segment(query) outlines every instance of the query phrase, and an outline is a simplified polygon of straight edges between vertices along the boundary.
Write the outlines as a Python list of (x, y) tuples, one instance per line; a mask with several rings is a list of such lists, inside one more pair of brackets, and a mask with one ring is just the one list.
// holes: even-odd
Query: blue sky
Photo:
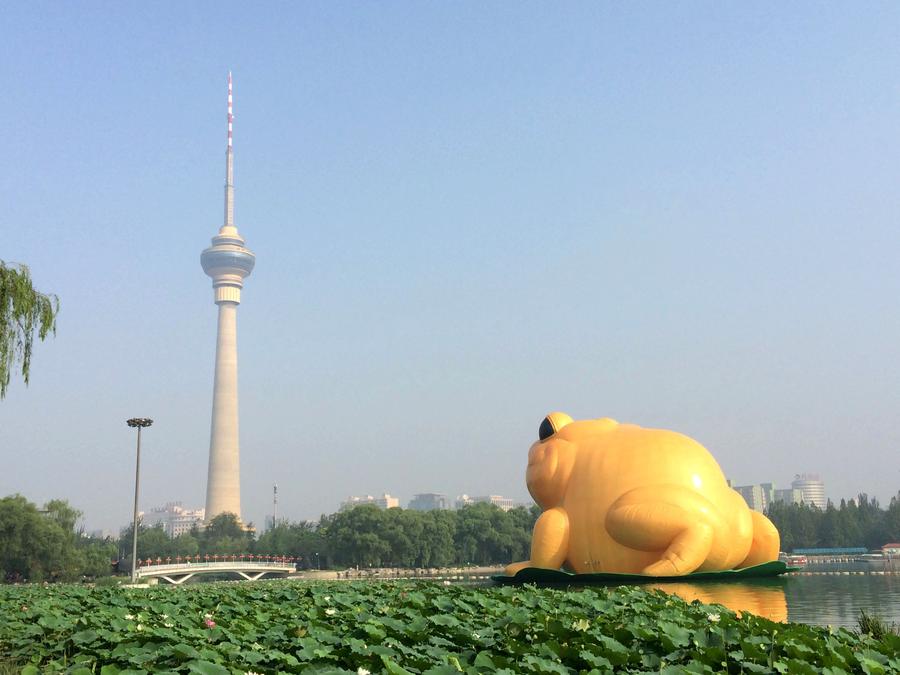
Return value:
[(129, 520), (134, 458), (129, 416), (152, 416), (142, 467), (143, 508), (173, 500), (200, 507), (205, 491), (216, 315), (198, 255), (222, 222), (226, 71), (234, 71), (236, 222), (258, 260), (238, 310), (244, 518), (262, 523), (277, 480), (282, 514), (314, 519), (351, 494), (498, 493), (525, 499), (525, 455), (543, 415), (553, 410), (680, 430), (708, 446), (733, 481), (788, 483), (796, 472), (819, 472), (832, 499), (867, 492), (886, 502), (900, 487), (900, 342), (897, 214), (900, 210), (900, 8), (893, 4), (767, 3), (426, 3), (180, 4), (20, 3), (6, 5), (0, 32), (0, 127), (0, 259), (29, 263), (37, 286), (61, 297), (58, 336), (36, 348), (31, 386), (15, 381), (0, 408), (0, 494), (19, 492), (36, 501), (63, 496), (85, 512), (88, 526), (113, 528)]

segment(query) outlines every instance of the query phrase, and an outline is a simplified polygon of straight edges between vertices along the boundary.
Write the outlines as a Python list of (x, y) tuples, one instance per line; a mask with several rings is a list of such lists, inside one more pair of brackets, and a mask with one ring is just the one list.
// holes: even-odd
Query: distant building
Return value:
[(473, 499), (474, 503), (489, 503), (499, 507), (502, 511), (508, 511), (516, 506), (514, 499), (505, 497), (498, 495), (489, 495), (485, 496), (480, 496)]
[(422, 511), (441, 510), (448, 510), (452, 508), (452, 504), (447, 496), (443, 494), (433, 493), (423, 493), (414, 495), (413, 499), (408, 503), (408, 508), (412, 510)]
[(827, 506), (824, 484), (816, 474), (798, 474), (792, 482), (791, 487), (800, 491), (802, 502), (807, 504), (811, 504), (824, 511)]
[(466, 494), (458, 495), (455, 502), (455, 508), (460, 509), (464, 507), (475, 503), (473, 498)]
[(773, 501), (791, 504), (799, 504), (803, 502), (801, 490), (794, 488), (789, 488), (785, 489), (778, 489), (774, 490), (774, 496)]
[(740, 486), (732, 488), (736, 491), (743, 497), (749, 507), (755, 511), (764, 512), (768, 506), (774, 499), (774, 486), (770, 483), (759, 484)]
[(523, 506), (523, 504), (517, 504), (514, 499), (498, 495), (488, 495), (472, 497), (466, 494), (462, 494), (457, 497), (455, 504), (455, 509), (460, 509), (466, 506), (481, 503), (486, 503), (493, 504), (504, 511), (508, 511), (518, 506)]
[(142, 522), (144, 526), (153, 527), (161, 525), (167, 535), (173, 538), (191, 531), (194, 526), (201, 527), (205, 516), (205, 509), (184, 509), (181, 502), (168, 502), (165, 506), (153, 508), (149, 513), (143, 514)]
[(368, 495), (362, 497), (354, 496), (348, 497), (348, 499), (341, 503), (340, 510), (343, 511), (365, 504), (372, 504), (382, 509), (386, 509), (399, 507), (399, 499), (386, 493), (379, 497), (375, 497)]
[(824, 486), (817, 476), (804, 475), (802, 477), (798, 475), (792, 484), (791, 488), (777, 489), (772, 482), (739, 486), (732, 486), (744, 499), (751, 509), (761, 512), (766, 511), (772, 503), (779, 502), (794, 504), (804, 503), (814, 505), (823, 510), (825, 509), (826, 501), (824, 494)]
[(374, 499), (374, 503), (381, 509), (399, 508), (400, 504), (399, 498), (390, 495), (386, 493)]

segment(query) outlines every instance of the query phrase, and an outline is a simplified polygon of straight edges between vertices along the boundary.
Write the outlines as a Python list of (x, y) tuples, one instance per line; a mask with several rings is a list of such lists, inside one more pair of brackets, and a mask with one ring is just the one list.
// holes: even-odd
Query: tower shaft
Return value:
[(237, 331), (237, 302), (221, 302), (218, 306), (218, 323), (208, 473), (206, 505), (206, 518), (210, 519), (222, 513), (232, 513), (240, 517), (239, 423), (238, 408)]

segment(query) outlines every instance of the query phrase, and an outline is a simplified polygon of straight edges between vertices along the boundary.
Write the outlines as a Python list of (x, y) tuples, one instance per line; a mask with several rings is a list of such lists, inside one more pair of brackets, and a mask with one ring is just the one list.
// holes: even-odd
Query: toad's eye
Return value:
[(545, 440), (573, 421), (569, 415), (559, 412), (555, 412), (546, 416), (540, 425), (539, 430), (539, 438), (541, 441)]

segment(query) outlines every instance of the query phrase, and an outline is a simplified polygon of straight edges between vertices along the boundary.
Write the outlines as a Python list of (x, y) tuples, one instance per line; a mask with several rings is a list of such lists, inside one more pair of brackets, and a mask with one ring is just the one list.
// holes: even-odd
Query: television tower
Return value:
[(247, 248), (234, 223), (233, 149), (232, 145), (233, 113), (232, 75), (228, 73), (226, 169), (224, 223), (212, 241), (212, 245), (201, 253), (201, 264), (205, 273), (212, 278), (214, 301), (218, 308), (218, 320), (208, 473), (205, 517), (207, 521), (222, 513), (233, 513), (240, 519), (239, 439), (236, 314), (244, 278), (253, 271), (256, 256)]

